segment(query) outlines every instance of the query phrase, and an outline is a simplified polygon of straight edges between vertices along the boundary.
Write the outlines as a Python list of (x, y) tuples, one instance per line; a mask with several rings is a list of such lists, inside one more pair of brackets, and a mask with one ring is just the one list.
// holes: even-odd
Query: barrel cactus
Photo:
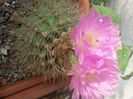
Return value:
[(38, 74), (43, 74), (48, 78), (54, 77), (55, 78), (59, 75), (65, 75), (67, 71), (71, 67), (71, 63), (69, 59), (70, 54), (71, 56), (72, 50), (71, 43), (69, 37), (69, 29), (70, 31), (72, 25), (76, 22), (76, 20), (78, 17), (78, 12), (77, 5), (74, 1), (66, 0), (36, 0), (36, 2), (27, 4), (27, 8), (26, 6), (23, 8), (24, 12), (19, 14), (17, 19), (21, 22), (21, 26), (20, 27), (16, 29), (16, 35), (17, 39), (15, 43), (16, 47), (18, 51), (17, 53), (20, 61), (25, 67), (34, 69), (36, 70)]

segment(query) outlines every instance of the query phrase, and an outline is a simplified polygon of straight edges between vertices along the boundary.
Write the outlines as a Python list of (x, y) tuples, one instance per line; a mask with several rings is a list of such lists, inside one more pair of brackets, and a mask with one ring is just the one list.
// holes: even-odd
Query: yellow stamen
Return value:
[(87, 37), (88, 43), (91, 45), (89, 46), (94, 46), (96, 42), (96, 38), (92, 35), (88, 33), (88, 34), (85, 35), (86, 39)]
[(97, 40), (94, 36), (93, 33), (87, 33), (83, 35), (79, 41), (79, 45), (80, 49), (83, 49), (83, 47), (81, 43), (83, 40), (86, 40), (88, 44), (90, 47), (94, 47), (96, 44)]
[(86, 75), (86, 79), (88, 80), (92, 79), (95, 75), (94, 73), (89, 73), (89, 71)]

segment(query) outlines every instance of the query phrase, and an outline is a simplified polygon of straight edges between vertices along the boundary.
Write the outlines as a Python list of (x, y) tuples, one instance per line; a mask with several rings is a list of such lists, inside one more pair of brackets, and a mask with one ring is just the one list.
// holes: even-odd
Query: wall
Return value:
[[(114, 9), (121, 18), (122, 22), (120, 27), (122, 39), (122, 42), (126, 44), (127, 45), (128, 45), (132, 46), (132, 50), (133, 48), (133, 0), (111, 0), (107, 3), (106, 7), (107, 6)], [(131, 79), (127, 81), (125, 80), (121, 80), (118, 88), (115, 92), (115, 94), (110, 97), (106, 97), (105, 99), (133, 99), (133, 93), (132, 95), (133, 87), (133, 76)], [(129, 74), (132, 70), (133, 72), (133, 56), (132, 56), (129, 62), (128, 67), (126, 70), (125, 74)]]

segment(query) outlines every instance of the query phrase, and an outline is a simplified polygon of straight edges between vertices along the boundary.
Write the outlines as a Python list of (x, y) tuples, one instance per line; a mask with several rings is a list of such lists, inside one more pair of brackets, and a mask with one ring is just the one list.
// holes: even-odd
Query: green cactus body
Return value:
[(28, 13), (26, 14), (21, 13), (21, 17), (19, 14), (19, 19), (22, 24), (21, 27), (16, 29), (16, 34), (17, 38), (16, 43), (16, 47), (18, 50), (19, 58), (20, 62), (26, 66), (26, 67), (34, 69), (39, 73), (37, 74), (43, 74), (47, 76), (48, 78), (55, 77), (57, 76), (55, 75), (65, 74), (67, 69), (71, 67), (71, 63), (69, 61), (69, 56), (72, 52), (72, 49), (69, 37), (69, 33), (68, 33), (70, 28), (76, 21), (78, 17), (78, 14), (77, 5), (72, 2), (69, 1), (71, 0), (38, 0), (37, 4), (33, 6), (32, 7), (31, 3), (27, 5), (27, 8), (22, 8)]

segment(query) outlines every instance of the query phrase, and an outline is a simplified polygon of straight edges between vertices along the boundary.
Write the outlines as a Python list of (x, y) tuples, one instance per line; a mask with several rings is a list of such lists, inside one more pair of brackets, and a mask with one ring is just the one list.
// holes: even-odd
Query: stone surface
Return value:
[(3, 55), (7, 55), (7, 53), (8, 53), (6, 48), (0, 48), (0, 53), (5, 54)]
[[(133, 5), (133, 0), (109, 0), (111, 1), (107, 3), (107, 6), (115, 10), (117, 13), (121, 18), (122, 24), (121, 22), (120, 31), (121, 29), (122, 42), (126, 44), (126, 45), (130, 45), (132, 48), (133, 50), (133, 8), (132, 3)], [(119, 86), (117, 90), (116, 90), (114, 95), (110, 97), (106, 97), (105, 99), (133, 99), (133, 93), (132, 95), (133, 87), (133, 77), (129, 80), (121, 80)], [(126, 75), (133, 71), (133, 55), (130, 60), (127, 68), (125, 74)]]
[(12, 17), (12, 15), (14, 8), (13, 9), (12, 5), (15, 5), (11, 3), (11, 0), (3, 0), (1, 1), (0, 2), (0, 66), (1, 64), (1, 63), (5, 63), (8, 57), (8, 53), (10, 49), (11, 43), (12, 42), (8, 40), (13, 38), (9, 37), (11, 36), (10, 30), (13, 25), (11, 24), (12, 22), (10, 18)]

